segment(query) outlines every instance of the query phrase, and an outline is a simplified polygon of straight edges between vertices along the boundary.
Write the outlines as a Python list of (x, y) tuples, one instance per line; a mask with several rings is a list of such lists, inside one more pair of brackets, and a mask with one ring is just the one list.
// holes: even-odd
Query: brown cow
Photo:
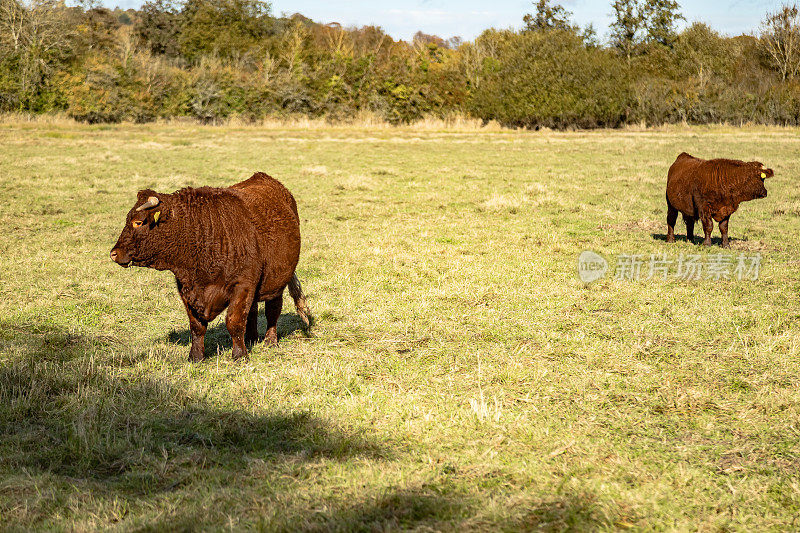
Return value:
[(667, 242), (675, 242), (674, 228), (679, 210), (682, 214), (687, 230), (687, 241), (693, 242), (694, 223), (697, 219), (701, 220), (705, 237), (703, 244), (710, 245), (713, 226), (713, 219), (717, 221), (722, 237), (722, 247), (729, 248), (728, 233), (728, 219), (737, 209), (740, 203), (767, 196), (764, 180), (774, 175), (773, 169), (764, 168), (763, 163), (724, 159), (703, 160), (692, 156), (684, 152), (679, 155), (668, 171), (666, 197), (668, 206), (667, 219), (668, 229)]
[(148, 189), (139, 191), (137, 201), (128, 214), (124, 228), (109, 256), (124, 268), (130, 265), (171, 271), (175, 276), (178, 290), (188, 315), (192, 342), (189, 361), (201, 361), (204, 357), (204, 337), (208, 324), (227, 307), (226, 326), (233, 340), (232, 356), (235, 360), (247, 355), (246, 344), (256, 343), (258, 302), (264, 301), (267, 324), (266, 342), (271, 345), (277, 344), (276, 324), (281, 311), (283, 290), (287, 285), (301, 319), (308, 325), (307, 308), (300, 284), (295, 274), (301, 243), (297, 206), (291, 193), (278, 181), (263, 173), (256, 173), (247, 180), (227, 188), (185, 188), (171, 194), (162, 194)]

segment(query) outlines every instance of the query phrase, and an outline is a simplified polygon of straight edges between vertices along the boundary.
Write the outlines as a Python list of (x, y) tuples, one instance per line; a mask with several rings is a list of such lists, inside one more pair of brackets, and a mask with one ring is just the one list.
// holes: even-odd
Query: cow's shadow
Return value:
[[(205, 357), (213, 356), (221, 351), (232, 349), (232, 341), (225, 324), (224, 317), (216, 319), (206, 332), (205, 341)], [(284, 313), (278, 318), (277, 331), (279, 340), (298, 332), (307, 338), (314, 337), (310, 329), (315, 323), (313, 316), (309, 315), (309, 326), (306, 326), (300, 316), (294, 313)], [(180, 330), (173, 330), (167, 334), (167, 341), (171, 343), (186, 346), (191, 346), (191, 337), (190, 332), (187, 328)], [(259, 312), (258, 326), (259, 338), (258, 344), (263, 342), (267, 327), (266, 318)]]
[[(389, 452), (362, 429), (344, 427), (307, 411), (270, 403), (271, 407), (254, 412), (236, 404), (212, 400), (180, 380), (143, 375), (120, 377), (115, 368), (144, 359), (143, 353), (119, 354), (120, 345), (107, 338), (82, 335), (48, 324), (0, 322), (0, 353), (11, 355), (0, 366), (0, 431), (5, 470), (0, 473), (0, 483), (7, 483), (11, 471), (25, 472), (25, 476), (100, 490), (105, 495), (146, 499), (194, 483), (209, 483), (212, 489), (237, 476), (259, 468), (278, 477), (287, 466), (317, 459), (347, 461), (353, 457), (381, 459)], [(118, 352), (115, 359), (102, 358), (111, 348)]]
[[(655, 240), (667, 242), (667, 234), (659, 233), (652, 233), (651, 236)], [(713, 246), (721, 246), (722, 241), (722, 237), (716, 237), (712, 235), (711, 240)], [(695, 235), (693, 244), (701, 246), (704, 238), (701, 233), (701, 236)], [(676, 232), (675, 237), (676, 242), (687, 242), (685, 234), (677, 234)], [(737, 242), (746, 242), (748, 240), (729, 236), (729, 241), (731, 244)]]

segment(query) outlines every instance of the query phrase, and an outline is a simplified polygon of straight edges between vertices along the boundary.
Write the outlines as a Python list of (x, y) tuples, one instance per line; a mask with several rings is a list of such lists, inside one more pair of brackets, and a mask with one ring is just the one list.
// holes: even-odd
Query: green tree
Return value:
[(626, 59), (629, 64), (641, 39), (640, 34), (644, 27), (645, 17), (643, 7), (638, 0), (615, 0), (612, 5), (614, 20), (610, 27), (611, 32), (610, 39), (611, 45), (619, 51)]
[(525, 30), (529, 31), (533, 31), (555, 29), (570, 30), (575, 28), (569, 21), (572, 13), (559, 4), (551, 4), (550, 0), (538, 0), (535, 5), (536, 12), (526, 14), (522, 19), (525, 24)]
[(594, 23), (590, 23), (582, 29), (579, 33), (583, 41), (588, 47), (595, 48), (599, 47), (600, 43), (597, 36), (597, 32), (593, 24)]
[(576, 127), (617, 126), (624, 122), (629, 101), (629, 83), (621, 69), (618, 56), (607, 50), (587, 47), (581, 36), (572, 31), (552, 30), (548, 32), (523, 32), (519, 34), (499, 34), (495, 40), (498, 47), (492, 59), (485, 61), (480, 84), (472, 96), (472, 111), (483, 120), (496, 120), (505, 125), (524, 127)]
[(187, 0), (181, 13), (182, 25), (179, 41), (182, 55), (191, 60), (197, 60), (200, 56), (211, 54), (226, 58), (240, 56), (261, 42), (270, 34), (274, 22), (270, 15), (270, 4), (261, 0)]
[(180, 11), (177, 5), (171, 0), (150, 0), (142, 5), (139, 15), (134, 27), (137, 34), (147, 45), (152, 53), (173, 56), (177, 56), (180, 51), (179, 45), (180, 25)]
[(672, 46), (677, 37), (675, 26), (678, 20), (684, 20), (683, 16), (679, 11), (680, 6), (676, 0), (644, 0), (643, 13), (645, 22), (646, 36), (646, 40), (651, 43), (657, 43), (668, 47)]
[(115, 43), (115, 32), (119, 28), (120, 24), (116, 16), (109, 9), (102, 7), (92, 7), (84, 11), (77, 16), (76, 37), (75, 42), (77, 54), (81, 55), (101, 49), (107, 50), (113, 47)]
[(680, 72), (690, 76), (689, 81), (701, 91), (715, 79), (720, 80), (726, 83), (733, 80), (725, 79), (728, 75), (734, 52), (730, 43), (707, 25), (703, 23), (696, 22), (686, 29), (679, 35), (674, 47)]

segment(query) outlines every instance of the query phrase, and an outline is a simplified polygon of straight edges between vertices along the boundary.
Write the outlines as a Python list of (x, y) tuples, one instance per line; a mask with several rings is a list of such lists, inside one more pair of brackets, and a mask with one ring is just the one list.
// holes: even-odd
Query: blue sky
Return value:
[[(408, 40), (418, 30), (448, 38), (456, 35), (468, 40), (473, 38), (484, 29), (491, 27), (505, 28), (521, 26), (522, 15), (533, 10), (533, 2), (520, 0), (412, 0), (403, 2), (384, 0), (333, 0), (325, 1), (303, 0), (272, 0), (273, 13), (277, 15), (283, 13), (292, 14), (298, 12), (319, 22), (338, 22), (346, 26), (378, 25), (395, 38)], [(774, 10), (781, 4), (781, 0), (701, 0), (692, 2), (680, 0), (681, 10), (688, 22), (703, 21), (722, 33), (733, 35), (755, 31), (767, 11)], [(582, 26), (593, 22), (600, 37), (604, 38), (607, 33), (611, 0), (567, 0), (560, 3), (573, 12), (573, 20)], [(142, 0), (118, 0), (117, 4), (124, 8), (141, 6)], [(114, 0), (104, 0), (107, 5), (115, 5)]]
[[(533, 10), (533, 3), (529, 0), (433, 0), (389, 1), (385, 0), (353, 1), (272, 0), (273, 12), (277, 14), (299, 12), (315, 20), (325, 22), (338, 22), (344, 25), (357, 25), (374, 24), (382, 27), (395, 38), (409, 39), (417, 30), (435, 34), (445, 38), (457, 35), (465, 39), (471, 39), (488, 27), (520, 27), (523, 14)], [(679, 0), (682, 12), (689, 22), (700, 21), (708, 23), (717, 30), (727, 34), (739, 34), (755, 31), (766, 12), (780, 5), (781, 1), (745, 0), (703, 0), (691, 2)], [(592, 22), (602, 38), (607, 31), (611, 0), (568, 0), (560, 3), (573, 12), (573, 19), (582, 26)]]

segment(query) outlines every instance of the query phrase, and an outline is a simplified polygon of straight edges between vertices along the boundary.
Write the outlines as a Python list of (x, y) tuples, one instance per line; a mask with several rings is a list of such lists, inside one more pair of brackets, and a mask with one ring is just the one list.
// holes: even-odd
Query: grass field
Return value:
[[(398, 530), (777, 530), (800, 528), (800, 183), (800, 129), (675, 128), (657, 131), (540, 132), (210, 127), (188, 125), (92, 126), (12, 122), (0, 126), (0, 530)], [(223, 317), (214, 322), (206, 339), (207, 362), (188, 364), (188, 325), (170, 273), (115, 266), (107, 255), (140, 188), (170, 192), (187, 185), (231, 185), (259, 169), (281, 179), (298, 198), (304, 243), (298, 272), (317, 320), (310, 337), (301, 332), (289, 301), (284, 304), (279, 348), (255, 347), (247, 363), (233, 363)], [(622, 254), (701, 254), (705, 261), (721, 250), (665, 241), (665, 171), (683, 150), (698, 156), (756, 159), (775, 169), (768, 198), (744, 204), (731, 219), (729, 256), (762, 254), (759, 280), (614, 279), (614, 258)], [(593, 250), (611, 261), (609, 276), (587, 286), (577, 278), (576, 261), (582, 250)]]

